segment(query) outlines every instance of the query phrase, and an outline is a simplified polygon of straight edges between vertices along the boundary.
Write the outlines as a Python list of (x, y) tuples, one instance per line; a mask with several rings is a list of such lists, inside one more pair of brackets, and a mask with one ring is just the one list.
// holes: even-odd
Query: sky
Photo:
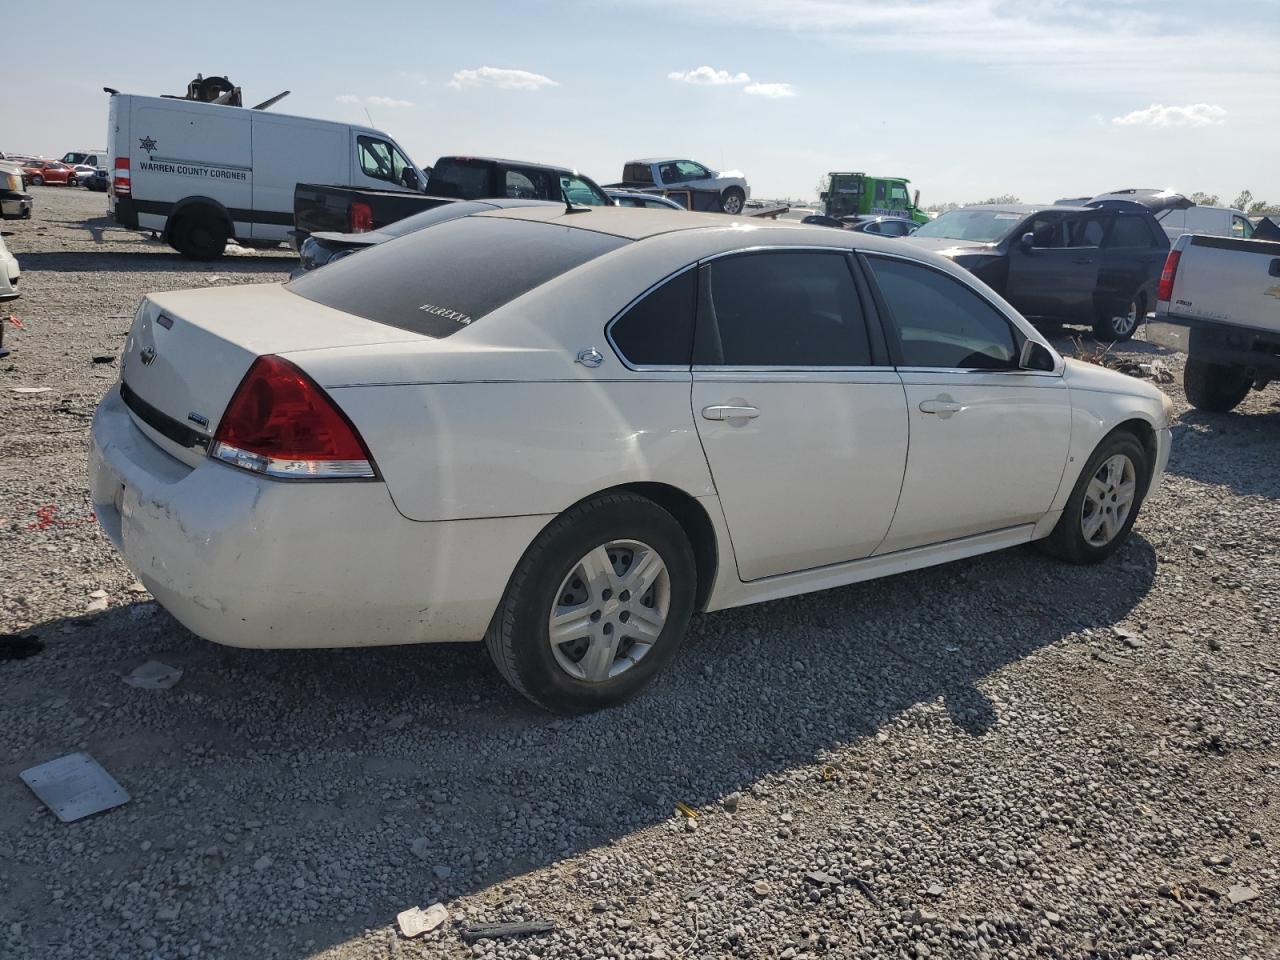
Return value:
[(23, 42), (5, 50), (6, 94), (0, 98), (0, 150), (50, 155), (106, 145), (107, 85), (134, 94), (180, 94), (196, 72), (229, 76), (251, 104), (290, 88), (277, 112), (372, 124), (392, 136), (420, 166), (448, 153), (494, 155), (573, 166), (602, 183), (618, 180), (625, 160), (660, 155), (687, 157), (717, 169), (743, 171), (756, 197), (814, 197), (822, 174), (835, 170), (908, 177), (924, 203), (972, 202), (1003, 193), (1038, 202), (1138, 186), (1217, 193), (1227, 202), (1247, 187), (1256, 199), (1280, 200), (1280, 0), (911, 0), (583, 0), (354, 3), (319, 0), (296, 4), (223, 0), (214, 6), (127, 0), (106, 17), (23, 17)]

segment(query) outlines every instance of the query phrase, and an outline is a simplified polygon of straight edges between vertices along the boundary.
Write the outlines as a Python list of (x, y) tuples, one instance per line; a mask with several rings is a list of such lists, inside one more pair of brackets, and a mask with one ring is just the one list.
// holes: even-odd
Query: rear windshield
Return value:
[(426, 190), (428, 194), (464, 199), (473, 199), (491, 196), (493, 192), (490, 180), (493, 165), (485, 162), (470, 163), (461, 161), (442, 161), (433, 167)]
[(288, 290), (314, 302), (393, 327), (437, 338), (447, 337), (537, 287), (629, 242), (622, 238), (566, 226), (501, 218), (473, 216), (450, 221), (386, 242), (306, 274), (285, 285)]
[(975, 210), (959, 209), (941, 214), (938, 218), (922, 225), (912, 236), (919, 237), (932, 237), (981, 242), (997, 242), (1007, 235), (1026, 218), (1027, 213), (1012, 211)]

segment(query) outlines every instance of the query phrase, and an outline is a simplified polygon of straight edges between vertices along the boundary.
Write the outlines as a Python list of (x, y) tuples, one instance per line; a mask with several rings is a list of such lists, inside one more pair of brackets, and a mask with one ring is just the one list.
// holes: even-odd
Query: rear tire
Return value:
[(182, 214), (169, 230), (169, 243), (186, 258), (199, 261), (209, 261), (221, 257), (224, 253), (229, 234), (227, 223), (211, 212), (194, 211)]
[(745, 193), (741, 188), (735, 187), (730, 187), (723, 192), (722, 197), (722, 209), (725, 213), (737, 215), (742, 213), (745, 203)]
[(1126, 313), (1116, 314), (1113, 309), (1104, 308), (1100, 310), (1094, 325), (1095, 338), (1101, 341), (1110, 342), (1131, 339), (1145, 315), (1145, 300), (1141, 294), (1136, 294), (1129, 303)]
[(44, 180), (43, 176), (39, 175), (34, 175), (31, 179), (31, 184), (34, 186), (40, 186), (44, 185)]
[[(670, 513), (650, 500), (627, 492), (601, 495), (579, 503), (550, 523), (535, 539), (516, 566), (486, 635), (486, 648), (499, 671), (511, 686), (538, 706), (555, 713), (578, 714), (616, 705), (635, 695), (672, 659), (683, 639), (694, 610), (697, 584), (696, 564), (688, 536)], [(560, 620), (565, 640), (552, 644), (551, 620)], [(644, 592), (632, 597), (627, 587), (639, 583)], [(641, 641), (640, 629), (652, 629), (651, 639)], [(593, 568), (589, 562), (597, 556), (604, 561)]]
[(1222, 413), (1231, 411), (1245, 398), (1252, 386), (1253, 379), (1246, 368), (1235, 365), (1223, 365), (1211, 363), (1189, 356), (1184, 369), (1184, 388), (1189, 402), (1198, 409)]
[(1110, 556), (1128, 538), (1147, 491), (1151, 469), (1145, 449), (1132, 433), (1121, 431), (1109, 435), (1099, 444), (1081, 472), (1059, 520), (1049, 537), (1037, 542), (1038, 547), (1057, 558), (1077, 564), (1098, 563)]

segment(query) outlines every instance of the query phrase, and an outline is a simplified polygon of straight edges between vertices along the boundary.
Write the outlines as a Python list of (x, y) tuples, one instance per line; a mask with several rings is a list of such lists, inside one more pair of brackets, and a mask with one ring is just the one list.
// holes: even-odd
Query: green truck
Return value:
[(852, 216), (896, 216), (910, 219), (920, 224), (927, 223), (931, 218), (918, 206), (919, 190), (912, 197), (908, 191), (909, 180), (904, 178), (869, 176), (863, 173), (833, 172), (828, 174), (828, 188), (820, 195), (826, 216), (837, 218)]

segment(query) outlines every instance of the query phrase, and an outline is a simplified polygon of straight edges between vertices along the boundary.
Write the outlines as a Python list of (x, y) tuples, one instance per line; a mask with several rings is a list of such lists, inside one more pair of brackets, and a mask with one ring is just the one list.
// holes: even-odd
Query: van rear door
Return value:
[(254, 162), (252, 238), (285, 241), (294, 222), (294, 191), (298, 182), (346, 186), (350, 181), (351, 156), (347, 147), (349, 126), (343, 124), (270, 114), (262, 111), (251, 111)]
[(132, 193), (139, 215), (140, 228), (162, 230), (170, 213), (180, 201), (195, 197), (211, 198), (230, 212), (236, 237), (251, 237), (252, 175), (250, 113), (243, 108), (150, 97), (134, 99), (131, 134), (127, 144), (131, 161)]

